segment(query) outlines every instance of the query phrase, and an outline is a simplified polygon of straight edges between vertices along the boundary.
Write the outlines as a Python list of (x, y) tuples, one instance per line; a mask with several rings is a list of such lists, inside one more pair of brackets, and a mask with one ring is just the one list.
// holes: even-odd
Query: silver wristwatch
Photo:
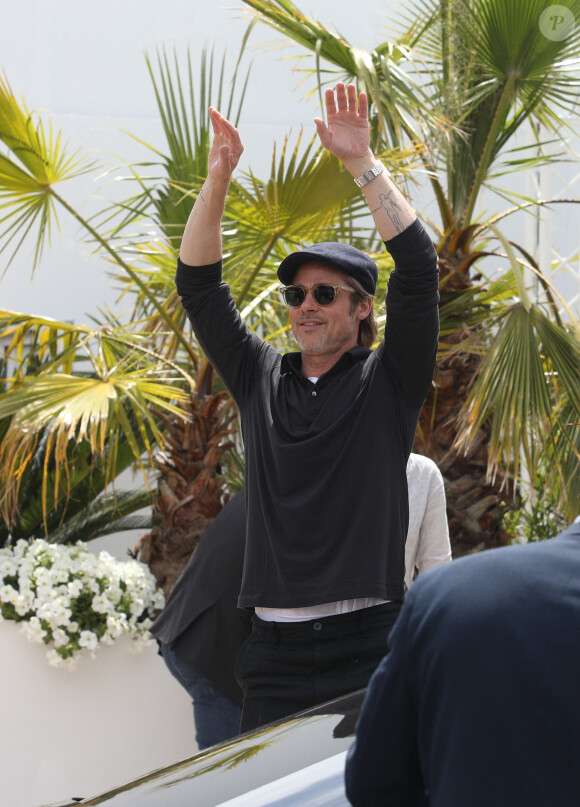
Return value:
[(383, 165), (381, 162), (377, 162), (373, 167), (359, 176), (358, 178), (354, 178), (354, 182), (358, 187), (362, 187), (370, 182), (378, 176), (385, 170)]

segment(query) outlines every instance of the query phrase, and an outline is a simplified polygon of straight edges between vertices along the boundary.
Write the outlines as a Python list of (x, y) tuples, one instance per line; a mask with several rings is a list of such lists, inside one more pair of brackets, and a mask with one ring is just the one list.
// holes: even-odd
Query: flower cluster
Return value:
[(99, 644), (111, 644), (123, 634), (132, 636), (136, 650), (153, 641), (149, 630), (155, 612), (164, 606), (164, 598), (148, 568), (137, 561), (118, 561), (105, 551), (95, 556), (81, 543), (71, 546), (52, 545), (42, 539), (28, 543), (22, 539), (12, 548), (0, 549), (0, 618), (24, 623), (23, 631), (31, 641), (51, 645), (46, 653), (51, 665), (75, 668), (82, 652), (90, 651), (93, 655)]

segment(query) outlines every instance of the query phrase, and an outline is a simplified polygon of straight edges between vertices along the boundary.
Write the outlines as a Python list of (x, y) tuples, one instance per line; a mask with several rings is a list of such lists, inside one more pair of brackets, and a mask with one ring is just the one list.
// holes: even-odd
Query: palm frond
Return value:
[[(158, 48), (155, 63), (147, 52), (145, 58), (163, 128), (167, 147), (162, 151), (129, 134), (152, 152), (154, 160), (148, 163), (125, 165), (129, 172), (129, 179), (138, 184), (139, 192), (104, 211), (105, 219), (111, 218), (117, 221), (111, 235), (117, 236), (130, 224), (148, 219), (159, 230), (164, 241), (176, 254), (191, 207), (191, 194), (199, 191), (205, 177), (212, 130), (209, 114), (210, 103), (219, 108), (236, 126), (240, 116), (252, 65), (244, 70), (240, 67), (245, 52), (242, 44), (229, 85), (226, 79), (226, 52), (218, 65), (216, 53), (202, 49), (200, 66), (193, 67), (191, 52), (187, 53), (184, 69), (175, 50), (171, 57), (164, 48)], [(143, 238), (138, 234), (130, 240), (138, 248)]]
[(492, 424), (489, 447), (491, 468), (496, 470), (501, 465), (512, 468), (516, 477), (522, 459), (533, 478), (540, 454), (550, 443), (555, 457), (553, 435), (568, 427), (561, 419), (562, 399), (568, 402), (566, 418), (580, 420), (580, 341), (574, 331), (561, 328), (549, 319), (538, 306), (531, 306), (528, 310), (516, 303), (500, 320), (488, 353), (461, 415), (461, 428), (457, 446), (466, 450), (483, 424), (489, 420)]
[[(0, 397), (0, 422), (9, 422), (0, 445), (0, 481), (7, 513), (15, 513), (22, 480), (37, 450), (40, 434), (46, 439), (45, 468), (51, 461), (55, 466), (54, 492), (60, 496), (60, 474), (66, 481), (74, 472), (70, 448), (72, 444), (88, 444), (93, 462), (103, 459), (109, 480), (115, 467), (116, 451), (120, 438), (128, 443), (133, 461), (146, 470), (142, 462), (143, 453), (151, 456), (154, 444), (163, 444), (164, 436), (154, 412), (159, 411), (181, 416), (178, 403), (187, 399), (195, 384), (192, 378), (174, 362), (158, 354), (152, 347), (148, 334), (103, 326), (93, 329), (2, 312), (0, 334), (11, 338), (7, 364), (14, 368), (7, 391)], [(47, 479), (45, 474), (43, 496), (45, 514), (49, 511)]]
[(0, 238), (3, 242), (0, 253), (12, 246), (12, 252), (8, 261), (8, 266), (28, 235), (36, 228), (37, 236), (33, 264), (33, 270), (37, 265), (46, 242), (50, 237), (51, 229), (56, 223), (56, 212), (53, 199), (46, 191), (52, 185), (78, 176), (94, 169), (94, 163), (80, 156), (78, 152), (70, 152), (60, 133), (55, 132), (51, 123), (45, 124), (40, 120), (35, 120), (23, 101), (19, 102), (7, 81), (0, 75), (0, 141), (5, 146), (6, 152), (0, 155)]
[(154, 496), (151, 490), (144, 489), (102, 494), (95, 498), (81, 511), (50, 532), (46, 539), (51, 543), (67, 544), (79, 541), (87, 542), (103, 536), (136, 529), (150, 529), (153, 523), (152, 511), (138, 514), (137, 511), (153, 506)]
[[(419, 142), (417, 122), (438, 127), (443, 121), (432, 116), (433, 108), (425, 94), (422, 81), (415, 81), (407, 65), (413, 61), (413, 54), (404, 40), (382, 43), (371, 51), (355, 48), (341, 34), (332, 32), (324, 24), (302, 12), (295, 4), (286, 0), (244, 0), (245, 4), (256, 10), (258, 20), (273, 28), (315, 55), (315, 66), (308, 71), (316, 80), (322, 108), (322, 89), (325, 84), (339, 80), (351, 81), (357, 79), (360, 90), (365, 90), (374, 104), (373, 146), (378, 150), (387, 143), (392, 148), (403, 148), (411, 142)], [(326, 71), (323, 78), (322, 63), (332, 64), (339, 69), (333, 72)], [(408, 114), (412, 109), (417, 113), (415, 117)]]

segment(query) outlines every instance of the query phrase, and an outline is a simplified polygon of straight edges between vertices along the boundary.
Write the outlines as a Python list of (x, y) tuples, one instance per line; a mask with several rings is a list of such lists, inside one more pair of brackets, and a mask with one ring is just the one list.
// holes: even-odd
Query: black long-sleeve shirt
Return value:
[(179, 261), (176, 278), (177, 289), (199, 342), (239, 406), (245, 450), (247, 503), (247, 539), (240, 607), (295, 608), (366, 596), (401, 601), (404, 595), (404, 547), (408, 521), (406, 465), (413, 442), (419, 413), (430, 385), (435, 363), (438, 332), (438, 276), (436, 255), (432, 243), (419, 221), (385, 244), (396, 262), (388, 285), (385, 339), (376, 350), (356, 347), (344, 353), (337, 363), (314, 384), (301, 373), (301, 353), (281, 354), (249, 329), (238, 313), (228, 285), (221, 281), (221, 261), (205, 267), (187, 267)]

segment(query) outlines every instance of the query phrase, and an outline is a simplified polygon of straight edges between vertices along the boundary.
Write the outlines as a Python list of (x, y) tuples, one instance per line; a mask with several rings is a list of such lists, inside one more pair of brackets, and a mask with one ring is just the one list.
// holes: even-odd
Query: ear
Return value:
[(373, 304), (373, 297), (367, 296), (360, 300), (357, 307), (355, 311), (355, 317), (361, 321), (367, 318), (371, 311)]

